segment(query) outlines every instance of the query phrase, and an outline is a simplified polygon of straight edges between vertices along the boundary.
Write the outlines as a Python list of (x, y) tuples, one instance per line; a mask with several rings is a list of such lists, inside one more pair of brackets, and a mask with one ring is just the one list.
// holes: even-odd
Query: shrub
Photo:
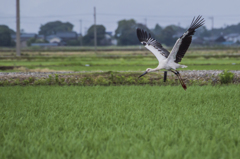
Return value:
[(39, 79), (34, 81), (34, 85), (44, 85), (48, 84), (48, 81), (44, 79)]
[(28, 85), (29, 83), (29, 79), (28, 81), (27, 79), (23, 81), (25, 85)]
[(103, 77), (99, 77), (95, 80), (95, 84), (98, 85), (109, 85), (109, 81)]
[(30, 83), (33, 83), (34, 82), (34, 78), (33, 77), (29, 77), (29, 79), (28, 79)]
[(11, 85), (10, 84), (8, 80), (4, 80), (3, 83), (4, 87), (5, 86)]
[(221, 85), (222, 84), (226, 84), (231, 83), (234, 77), (234, 73), (227, 71), (229, 70), (225, 70), (217, 76), (221, 77), (220, 78)]
[(116, 84), (124, 84), (125, 82), (125, 76), (116, 76), (116, 82), (115, 80)]
[(114, 79), (113, 72), (110, 72), (110, 76), (109, 79), (111, 82), (111, 84), (114, 83)]
[(127, 84), (134, 84), (135, 82), (135, 81), (134, 77), (131, 76), (126, 79)]
[(55, 81), (58, 85), (59, 81), (59, 78), (58, 74), (55, 74)]
[(52, 74), (51, 76), (50, 74), (48, 79), (47, 77), (47, 80), (48, 84), (51, 84), (53, 80)]
[(142, 77), (138, 79), (138, 84), (148, 84), (149, 82), (149, 81), (148, 77)]
[(21, 80), (17, 79), (13, 82), (13, 84), (18, 85), (20, 85), (20, 81)]
[(67, 84), (65, 82), (65, 78), (61, 78), (60, 81), (61, 86), (62, 85)]

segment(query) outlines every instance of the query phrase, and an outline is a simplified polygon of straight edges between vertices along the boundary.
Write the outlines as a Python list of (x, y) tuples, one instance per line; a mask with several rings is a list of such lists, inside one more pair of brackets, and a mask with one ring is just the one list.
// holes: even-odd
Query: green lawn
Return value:
[(228, 86), (191, 86), (185, 91), (179, 86), (111, 86), (107, 87), (101, 86), (88, 87), (70, 86), (38, 86), (34, 87), (30, 86), (23, 87), (19, 86), (9, 87), (0, 87), (0, 158), (40, 158), (48, 159), (58, 158), (97, 158), (101, 159), (112, 158), (134, 158), (139, 159), (144, 158), (184, 158), (188, 159), (197, 158), (201, 159), (206, 158), (216, 159), (223, 158), (239, 158), (240, 154), (240, 103), (240, 85), (230, 85)]

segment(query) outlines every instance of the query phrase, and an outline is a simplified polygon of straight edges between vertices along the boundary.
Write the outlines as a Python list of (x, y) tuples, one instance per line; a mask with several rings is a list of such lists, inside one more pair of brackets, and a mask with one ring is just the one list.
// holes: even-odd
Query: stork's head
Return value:
[(152, 69), (151, 68), (147, 68), (145, 72), (141, 75), (140, 74), (139, 78), (150, 72), (151, 72)]

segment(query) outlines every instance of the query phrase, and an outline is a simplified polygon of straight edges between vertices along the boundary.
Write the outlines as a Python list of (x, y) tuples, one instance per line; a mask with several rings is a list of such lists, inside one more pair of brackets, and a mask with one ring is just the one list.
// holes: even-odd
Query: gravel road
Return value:
[[(0, 78), (19, 78), (17, 77), (24, 78), (32, 77), (39, 78), (48, 78), (50, 74), (51, 75), (58, 74), (61, 76), (63, 76), (71, 74), (71, 76), (78, 75), (84, 73), (95, 73), (104, 72), (102, 71), (81, 71), (77, 72), (11, 72), (7, 73), (3, 72), (0, 72)], [(188, 70), (184, 71), (180, 71), (181, 74), (183, 78), (193, 79), (204, 78), (208, 78), (206, 77), (212, 78), (216, 77), (223, 71), (219, 70), (203, 70), (191, 71)], [(232, 71), (230, 72), (234, 73), (236, 78), (240, 78), (240, 71)], [(138, 73), (142, 73), (142, 71), (117, 71), (120, 72), (127, 72), (132, 73), (130, 72)], [(173, 74), (169, 72), (168, 75), (168, 76), (172, 76)], [(163, 73), (163, 71), (160, 71), (160, 73)]]

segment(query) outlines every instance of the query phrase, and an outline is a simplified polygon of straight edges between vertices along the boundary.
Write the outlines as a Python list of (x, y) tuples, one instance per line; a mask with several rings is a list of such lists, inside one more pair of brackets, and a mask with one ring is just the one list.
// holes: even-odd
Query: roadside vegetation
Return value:
[[(23, 86), (32, 85), (36, 86), (41, 85), (57, 85), (62, 86), (66, 85), (85, 86), (105, 86), (128, 85), (154, 85), (163, 86), (170, 85), (175, 86), (180, 85), (178, 78), (174, 75), (170, 73), (167, 78), (166, 82), (163, 81), (163, 72), (155, 73), (148, 74), (141, 78), (138, 78), (141, 72), (114, 72), (111, 71), (107, 72), (102, 72), (80, 73), (61, 73), (57, 74), (49, 73), (42, 73), (44, 74), (39, 73), (33, 74), (35, 73), (27, 74), (29, 73), (16, 75), (13, 74), (9, 76), (2, 74), (0, 80), (0, 86), (15, 86), (19, 85)], [(199, 86), (208, 85), (235, 84), (240, 84), (240, 79), (239, 75), (233, 76), (235, 74), (226, 70), (221, 73), (215, 75), (207, 74), (200, 76), (196, 74), (183, 74), (182, 78), (185, 83), (189, 86), (194, 85), (201, 85)]]

